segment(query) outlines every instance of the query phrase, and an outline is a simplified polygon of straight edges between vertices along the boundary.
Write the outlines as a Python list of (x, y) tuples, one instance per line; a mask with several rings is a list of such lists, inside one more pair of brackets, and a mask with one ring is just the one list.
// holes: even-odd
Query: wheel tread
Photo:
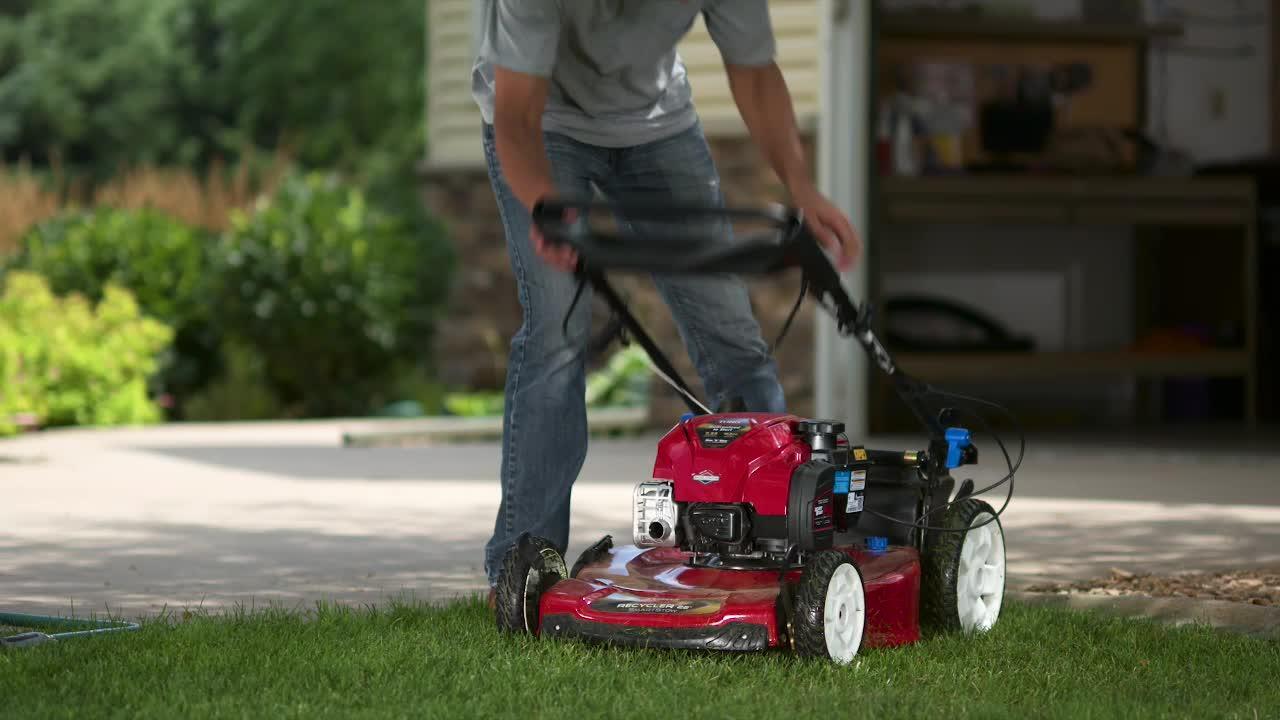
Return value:
[(846, 554), (836, 551), (822, 551), (812, 556), (807, 564), (795, 591), (792, 627), (795, 652), (802, 657), (829, 657), (824, 627), (825, 596), (831, 577), (841, 564), (852, 564), (852, 560)]
[[(521, 552), (520, 544), (516, 544), (510, 548), (504, 557), (496, 589), (495, 617), (499, 630), (510, 633), (523, 634), (527, 632), (525, 621), (526, 610), (524, 595), (524, 582), (532, 566)], [(549, 541), (538, 537), (528, 537), (524, 542), (528, 542), (537, 555), (548, 549), (560, 553)], [(544, 574), (542, 591), (561, 579), (557, 568), (544, 568), (538, 568)]]
[[(961, 552), (966, 533), (954, 532), (932, 532), (922, 563), (921, 609), (920, 614), (922, 625), (934, 632), (957, 632), (962, 629), (958, 607), (957, 586)], [(950, 530), (963, 530), (969, 527), (975, 517), (983, 513), (996, 514), (990, 505), (984, 501), (973, 498), (966, 498), (955, 503), (944, 513), (941, 526)]]

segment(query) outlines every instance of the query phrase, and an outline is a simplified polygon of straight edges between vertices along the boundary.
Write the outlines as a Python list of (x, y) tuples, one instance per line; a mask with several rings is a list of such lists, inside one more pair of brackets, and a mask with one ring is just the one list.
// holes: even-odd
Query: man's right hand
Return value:
[[(549, 80), (545, 77), (513, 71), (498, 65), (495, 69), (495, 125), (497, 152), (504, 175), (513, 192), (526, 207), (532, 209), (541, 201), (552, 197), (555, 193), (550, 164), (547, 157), (542, 130), (542, 115), (547, 101)], [(577, 261), (576, 253), (570, 247), (549, 243), (534, 225), (530, 231), (531, 244), (538, 256), (553, 266), (570, 272), (576, 269)]]
[[(558, 244), (548, 241), (539, 230), (536, 225), (531, 225), (530, 238), (536, 253), (546, 262), (554, 267), (567, 272), (573, 272), (577, 269), (578, 259), (577, 253), (569, 244)], [(576, 210), (567, 210), (563, 220), (567, 223), (576, 219)]]

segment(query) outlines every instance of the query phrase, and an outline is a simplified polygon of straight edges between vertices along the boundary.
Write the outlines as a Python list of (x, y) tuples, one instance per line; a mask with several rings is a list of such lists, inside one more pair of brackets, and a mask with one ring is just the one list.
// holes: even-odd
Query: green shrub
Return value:
[(4, 293), (0, 297), (0, 435), (14, 434), (21, 425), (57, 426), (68, 425), (114, 425), (147, 423), (159, 420), (162, 412), (148, 397), (147, 381), (158, 367), (157, 356), (172, 338), (172, 331), (160, 322), (143, 315), (130, 292), (110, 284), (103, 289), (102, 300), (94, 306), (80, 293), (57, 298), (44, 278), (29, 272), (12, 272), (4, 277)]
[(257, 351), (235, 342), (226, 342), (222, 349), (223, 373), (205, 388), (185, 401), (182, 408), (184, 420), (208, 422), (232, 420), (265, 420), (279, 418), (283, 413), (280, 403), (267, 381), (263, 359)]
[[(642, 348), (636, 344), (615, 352), (604, 366), (589, 374), (585, 383), (585, 400), (588, 408), (630, 408), (643, 406), (647, 403), (651, 377), (647, 356)], [(453, 392), (444, 394), (443, 409), (446, 414), (464, 417), (490, 417), (502, 415), (505, 402), (504, 393), (500, 390)]]
[(402, 367), (428, 357), (433, 328), (444, 298), (451, 263), (440, 231), (373, 207), (359, 189), (343, 185), (333, 176), (314, 174), (288, 176), (274, 195), (250, 214), (237, 215), (224, 241), (218, 245), (215, 267), (219, 283), (216, 304), (222, 325), (236, 340), (261, 352), (267, 381), (281, 401), (296, 415), (325, 416), (368, 413), (395, 382)]
[(246, 147), (275, 148), (284, 140), (307, 167), (334, 167), (368, 176), (409, 170), (422, 154), (426, 56), (424, 33), (428, 5), (422, 0), (380, 0), (374, 3), (336, 0), (26, 0), (17, 8), (0, 2), (0, 156), (13, 160), (26, 156), (43, 165), (54, 155), (99, 179), (136, 163), (205, 164), (216, 158), (233, 159)]
[(79, 292), (93, 302), (102, 299), (109, 283), (128, 289), (146, 313), (176, 330), (175, 342), (164, 358), (155, 390), (184, 397), (205, 385), (218, 368), (218, 339), (210, 318), (210, 281), (207, 250), (210, 240), (205, 234), (157, 211), (100, 208), (88, 211), (69, 211), (36, 226), (24, 237), (18, 255), (8, 264), (11, 269), (31, 270), (45, 277), (56, 294)]

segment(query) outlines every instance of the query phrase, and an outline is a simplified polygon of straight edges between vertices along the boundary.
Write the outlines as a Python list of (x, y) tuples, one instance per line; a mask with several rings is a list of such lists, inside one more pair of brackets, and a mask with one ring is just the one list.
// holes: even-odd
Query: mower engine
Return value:
[(801, 419), (791, 415), (749, 414), (687, 416), (661, 440), (651, 481), (640, 482), (634, 490), (633, 539), (638, 547), (676, 547), (691, 554), (693, 564), (714, 567), (761, 568), (799, 561), (803, 554), (833, 548), (835, 535), (856, 526), (863, 507), (867, 461), (865, 450), (848, 446), (842, 423)]

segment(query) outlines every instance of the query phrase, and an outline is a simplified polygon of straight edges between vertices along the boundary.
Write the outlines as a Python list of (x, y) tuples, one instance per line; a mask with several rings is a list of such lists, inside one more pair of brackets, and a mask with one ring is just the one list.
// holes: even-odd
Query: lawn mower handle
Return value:
[[(579, 254), (578, 275), (595, 283), (616, 311), (625, 312), (620, 299), (602, 278), (605, 271), (684, 274), (693, 273), (773, 274), (797, 267), (802, 271), (807, 292), (834, 314), (840, 334), (856, 338), (883, 373), (891, 377), (900, 396), (936, 440), (946, 435), (940, 420), (923, 407), (927, 386), (901, 372), (872, 330), (870, 313), (849, 297), (839, 275), (809, 229), (800, 211), (779, 205), (756, 209), (670, 203), (621, 203), (592, 200), (548, 199), (538, 203), (531, 212), (532, 222), (548, 243), (569, 245)], [(739, 237), (730, 243), (703, 234), (676, 232), (643, 236), (591, 230), (587, 219), (595, 212), (655, 222), (666, 221), (678, 223), (699, 219), (758, 221), (771, 228)], [(655, 348), (646, 336), (638, 338), (655, 361)], [(629, 324), (639, 327), (628, 315)], [(572, 210), (575, 217), (566, 221)]]

